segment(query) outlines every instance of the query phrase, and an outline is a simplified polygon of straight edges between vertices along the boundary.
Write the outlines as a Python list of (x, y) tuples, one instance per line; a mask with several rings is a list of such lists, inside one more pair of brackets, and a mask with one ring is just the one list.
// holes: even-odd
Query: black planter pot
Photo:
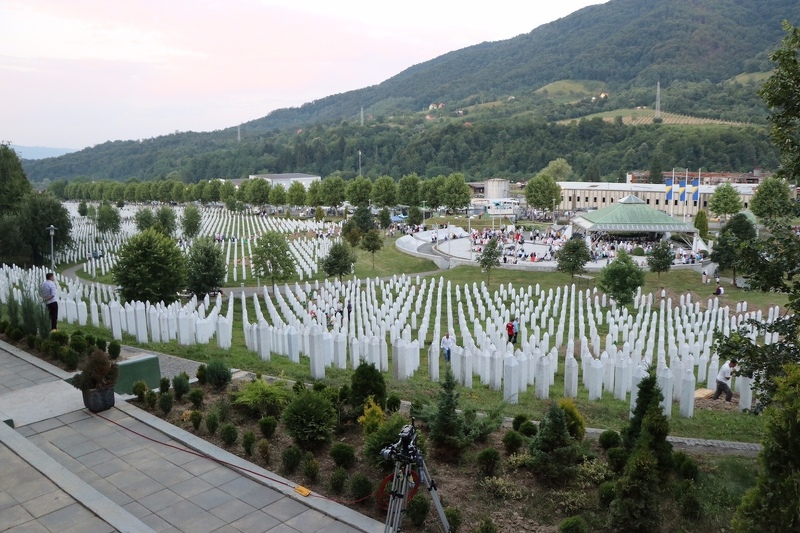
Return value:
[(113, 387), (108, 389), (94, 389), (82, 391), (84, 404), (91, 412), (98, 413), (109, 409), (115, 405), (115, 395)]

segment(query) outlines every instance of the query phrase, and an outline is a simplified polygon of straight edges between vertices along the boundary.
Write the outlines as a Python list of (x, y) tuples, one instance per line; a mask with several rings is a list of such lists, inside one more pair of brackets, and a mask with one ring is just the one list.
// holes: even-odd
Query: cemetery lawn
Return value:
[[(175, 342), (138, 345), (133, 337), (125, 335), (123, 343), (202, 362), (220, 358), (230, 367), (260, 373), (264, 375), (311, 382), (308, 357), (302, 357), (299, 365), (293, 364), (285, 357), (273, 356), (270, 362), (262, 361), (257, 354), (246, 350), (242, 325), (241, 300), (237, 297), (234, 314), (233, 343), (231, 350), (218, 350), (213, 343), (206, 345), (180, 346)], [(672, 435), (687, 437), (750, 442), (759, 442), (763, 435), (763, 417), (742, 413), (700, 409), (696, 408), (692, 419), (678, 417), (678, 404), (674, 403), (670, 426)], [(620, 430), (627, 421), (629, 407), (626, 401), (615, 400), (611, 394), (604, 393), (602, 400), (595, 402), (588, 401), (588, 391), (581, 385), (576, 403), (586, 420), (587, 427)], [(427, 349), (433, 341), (431, 332), (426, 340), (425, 349), (421, 354), (420, 368), (410, 380), (396, 382), (386, 373), (387, 389), (407, 401), (424, 402), (436, 401), (439, 385), (428, 378)], [(693, 294), (693, 300), (705, 307), (708, 296), (698, 274), (693, 271), (674, 271), (661, 276), (660, 284), (655, 274), (647, 274), (645, 293), (659, 291), (663, 285), (676, 306), (679, 294), (684, 294), (687, 289)], [(544, 290), (570, 284), (574, 281), (568, 274), (515, 271), (499, 269), (492, 269), (490, 290), (498, 290), (501, 283), (518, 285), (537, 284)], [(535, 420), (541, 420), (549, 406), (563, 394), (563, 357), (548, 400), (536, 399), (531, 388), (521, 396), (519, 404), (502, 406), (503, 412), (508, 418), (523, 413)], [(502, 392), (490, 390), (475, 377), (472, 389), (459, 388), (464, 406), (487, 412), (501, 404)], [(741, 299), (762, 307), (772, 304), (786, 305), (786, 295), (753, 293), (731, 288), (722, 299), (722, 304), (734, 306)], [(460, 285), (485, 282), (485, 276), (477, 267), (459, 267), (433, 274)], [(352, 371), (328, 368), (325, 383), (335, 387), (349, 382)], [(576, 287), (581, 290), (594, 285), (594, 281), (575, 278)], [(255, 315), (252, 298), (247, 298), (246, 303), (251, 321)], [(597, 328), (602, 338), (608, 331), (606, 323)], [(66, 332), (78, 329), (74, 326), (64, 325)], [(89, 331), (96, 335), (104, 330)]]

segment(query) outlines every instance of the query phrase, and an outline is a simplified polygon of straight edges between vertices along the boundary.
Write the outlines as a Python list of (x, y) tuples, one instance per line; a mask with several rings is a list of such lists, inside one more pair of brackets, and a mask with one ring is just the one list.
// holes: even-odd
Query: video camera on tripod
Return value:
[(386, 460), (395, 461), (395, 468), (393, 473), (384, 480), (384, 485), (391, 482), (391, 488), (388, 494), (388, 507), (384, 533), (398, 533), (402, 531), (402, 521), (408, 501), (411, 499), (419, 486), (425, 486), (432, 499), (445, 533), (450, 533), (450, 528), (438, 494), (435, 482), (431, 477), (423, 457), (416, 444), (417, 434), (412, 417), (411, 424), (403, 426), (399, 434), (399, 440), (394, 444), (384, 447), (381, 451), (381, 456)]
[(417, 461), (418, 449), (416, 445), (417, 434), (413, 419), (412, 424), (403, 426), (399, 434), (399, 440), (395, 443), (386, 447), (381, 450), (381, 455), (385, 460), (409, 462)]

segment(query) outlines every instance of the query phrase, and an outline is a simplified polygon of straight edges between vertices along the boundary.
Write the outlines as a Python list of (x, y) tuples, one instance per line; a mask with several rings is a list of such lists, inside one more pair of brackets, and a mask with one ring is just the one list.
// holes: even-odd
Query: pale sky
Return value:
[(454, 50), (483, 42), (508, 39), (603, 0), (561, 0), (557, 2), (506, 0), (479, 3), (409, 0), (387, 3), (361, 0), (138, 0), (0, 0), (0, 142), (77, 149), (111, 140), (141, 139), (182, 131), (213, 131), (265, 116), (274, 109), (300, 105), (311, 100), (380, 83), (407, 68)]

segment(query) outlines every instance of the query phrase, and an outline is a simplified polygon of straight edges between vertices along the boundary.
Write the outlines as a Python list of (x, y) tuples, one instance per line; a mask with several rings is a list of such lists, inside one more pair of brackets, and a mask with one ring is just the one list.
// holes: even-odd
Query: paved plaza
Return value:
[[(295, 484), (212, 445), (118, 398), (114, 408), (95, 416), (83, 407), (80, 392), (64, 381), (70, 374), (0, 341), (0, 418), (13, 421), (15, 429), (0, 422), (0, 531), (73, 533), (136, 532), (255, 532), (318, 533), (379, 532), (385, 525), (316, 494), (304, 498), (294, 491)], [(179, 361), (172, 361), (173, 366), (182, 367)]]

